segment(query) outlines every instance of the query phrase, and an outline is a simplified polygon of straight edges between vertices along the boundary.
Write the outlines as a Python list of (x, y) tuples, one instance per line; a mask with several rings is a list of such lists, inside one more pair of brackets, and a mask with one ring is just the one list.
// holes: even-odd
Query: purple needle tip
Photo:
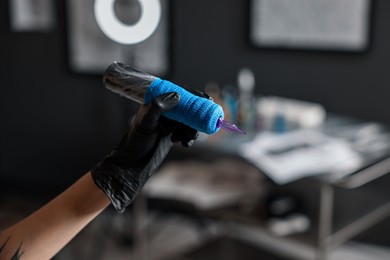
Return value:
[(217, 126), (218, 128), (222, 128), (230, 131), (233, 132), (239, 133), (245, 135), (246, 133), (246, 132), (240, 129), (234, 124), (228, 123), (230, 122), (225, 121), (221, 118), (219, 118), (217, 122)]

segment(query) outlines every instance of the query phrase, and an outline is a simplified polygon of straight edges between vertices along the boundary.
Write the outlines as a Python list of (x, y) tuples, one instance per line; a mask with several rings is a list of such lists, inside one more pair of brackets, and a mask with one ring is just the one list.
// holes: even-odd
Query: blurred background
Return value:
[[(148, 38), (136, 43), (118, 43), (104, 34), (95, 20), (94, 1), (9, 1), (0, 2), (1, 67), (0, 108), (1, 119), (0, 136), (0, 203), (3, 227), (28, 214), (73, 183), (106, 155), (123, 134), (138, 106), (103, 87), (102, 78), (104, 70), (112, 61), (119, 60), (181, 85), (205, 91), (224, 107), (228, 119), (249, 133), (246, 137), (231, 136), (222, 131), (213, 137), (201, 136), (201, 140), (188, 150), (175, 147), (170, 154), (160, 175), (186, 169), (187, 183), (207, 183), (207, 191), (220, 188), (222, 182), (240, 182), (240, 188), (251, 192), (219, 204), (214, 193), (196, 201), (183, 199), (183, 190), (159, 198), (159, 185), (150, 185), (136, 206), (120, 217), (109, 208), (58, 255), (57, 259), (108, 259), (208, 259), (236, 259), (245, 255), (247, 259), (290, 259), (289, 249), (296, 247), (301, 251), (293, 259), (315, 259), (316, 251), (293, 243), (297, 241), (317, 241), (318, 235), (304, 237), (318, 227), (320, 197), (324, 188), (322, 181), (300, 178), (280, 183), (262, 171), (261, 167), (235, 149), (263, 131), (286, 132), (292, 129), (322, 127), (331, 114), (358, 120), (360, 126), (381, 127), (381, 144), (388, 144), (386, 125), (390, 123), (388, 111), (390, 52), (389, 16), (390, 2), (385, 0), (347, 1), (265, 1), (216, 0), (181, 1), (177, 0), (157, 1), (162, 5), (160, 22)], [(389, 211), (387, 206), (368, 220), (376, 224), (353, 234), (356, 239), (339, 248), (339, 254), (331, 259), (351, 259), (349, 252), (373, 252), (374, 256), (353, 259), (389, 259)], [(389, 201), (387, 167), (385, 163), (378, 177), (355, 189), (329, 185), (344, 199), (336, 199), (334, 214), (348, 206), (373, 205), (366, 197), (386, 205)], [(117, 0), (114, 7), (120, 20), (128, 24), (136, 23), (142, 8), (137, 0)], [(261, 225), (274, 214), (290, 226), (286, 231), (274, 230), (271, 222)], [(364, 169), (388, 158), (387, 145), (376, 158), (358, 166)], [(275, 202), (287, 202), (288, 211), (280, 215), (271, 210)], [(299, 228), (292, 229), (288, 218), (291, 212), (302, 214), (294, 222)], [(213, 175), (191, 181), (191, 173), (209, 173)], [(339, 128), (333, 129), (326, 124), (326, 132), (339, 132)], [(280, 248), (269, 250), (272, 245), (281, 242)], [(203, 186), (194, 188), (195, 198)], [(242, 223), (249, 225), (241, 229), (236, 226)], [(330, 169), (324, 167), (321, 174)]]

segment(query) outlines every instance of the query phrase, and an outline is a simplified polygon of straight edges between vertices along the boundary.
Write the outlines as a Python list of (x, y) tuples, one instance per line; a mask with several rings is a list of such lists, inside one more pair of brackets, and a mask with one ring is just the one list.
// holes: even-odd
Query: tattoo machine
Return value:
[(222, 107), (209, 99), (195, 95), (183, 88), (169, 81), (161, 79), (157, 77), (136, 69), (128, 65), (118, 62), (113, 62), (106, 70), (103, 77), (103, 84), (110, 90), (136, 102), (142, 104), (148, 104), (156, 97), (162, 94), (170, 92), (176, 92), (180, 94), (180, 101), (178, 105), (170, 111), (163, 113), (164, 116), (182, 123), (206, 134), (214, 134), (222, 128), (234, 132), (245, 134), (245, 132), (241, 130), (234, 125), (229, 123), (224, 120), (224, 113)]

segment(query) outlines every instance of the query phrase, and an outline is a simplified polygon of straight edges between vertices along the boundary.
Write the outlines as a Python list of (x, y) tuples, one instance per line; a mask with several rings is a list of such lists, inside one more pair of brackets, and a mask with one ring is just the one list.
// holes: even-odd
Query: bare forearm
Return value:
[(18, 256), (22, 259), (50, 259), (70, 241), (74, 236), (92, 220), (104, 209), (109, 205), (109, 201), (106, 195), (96, 186), (89, 172), (65, 191), (40, 209), (25, 219), (6, 230), (0, 234), (0, 259), (19, 259)]

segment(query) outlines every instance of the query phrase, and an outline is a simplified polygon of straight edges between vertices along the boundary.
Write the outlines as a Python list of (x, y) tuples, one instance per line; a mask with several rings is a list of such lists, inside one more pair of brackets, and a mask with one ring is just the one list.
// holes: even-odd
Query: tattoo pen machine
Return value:
[(176, 92), (180, 94), (180, 100), (178, 105), (170, 111), (163, 113), (163, 115), (171, 119), (182, 123), (206, 134), (214, 134), (222, 128), (234, 132), (245, 134), (245, 132), (239, 129), (233, 124), (228, 123), (224, 119), (224, 113), (222, 107), (211, 100), (207, 98), (198, 96), (193, 94), (187, 90), (169, 81), (161, 79), (157, 77), (136, 69), (128, 65), (118, 62), (113, 62), (106, 70), (103, 77), (103, 82), (105, 86), (112, 91), (141, 104), (148, 104), (156, 97), (162, 94), (170, 92)]

